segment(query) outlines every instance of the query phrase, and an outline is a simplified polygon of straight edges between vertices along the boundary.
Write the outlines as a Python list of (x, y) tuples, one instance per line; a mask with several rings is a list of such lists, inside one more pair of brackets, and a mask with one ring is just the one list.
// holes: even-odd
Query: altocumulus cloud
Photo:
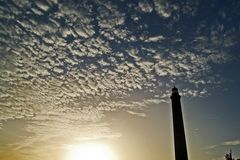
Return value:
[[(200, 97), (208, 95), (213, 84), (217, 86), (222, 83), (218, 75), (212, 73), (212, 67), (231, 61), (234, 56), (230, 51), (237, 43), (238, 34), (234, 34), (238, 26), (226, 25), (238, 20), (236, 8), (237, 4), (228, 2), (233, 9), (230, 13), (225, 7), (217, 8), (213, 5), (206, 5), (218, 11), (213, 13), (212, 19), (206, 20), (205, 12), (198, 8), (201, 1), (174, 2), (162, 1), (149, 1), (141, 0), (137, 2), (128, 2), (124, 0), (117, 2), (103, 0), (83, 0), (77, 3), (73, 1), (43, 0), (45, 1), (12, 0), (14, 1), (1, 1), (0, 12), (0, 56), (0, 128), (2, 122), (12, 119), (20, 119), (28, 121), (26, 131), (36, 134), (25, 138), (25, 142), (17, 145), (16, 150), (32, 144), (38, 139), (45, 141), (50, 138), (47, 133), (51, 133), (57, 137), (66, 137), (64, 130), (69, 131), (68, 136), (83, 133), (82, 139), (94, 132), (93, 138), (101, 137), (120, 137), (121, 133), (113, 133), (109, 128), (109, 123), (102, 122), (106, 112), (123, 110), (133, 115), (146, 116), (142, 111), (152, 103), (167, 102), (169, 94), (169, 89), (175, 82), (182, 83), (183, 95)], [(184, 26), (185, 18), (193, 23)]]
[(219, 144), (218, 144), (207, 146), (204, 148), (208, 150), (211, 149), (215, 149), (216, 147), (225, 146), (236, 146), (240, 145), (240, 140), (233, 140), (231, 141), (226, 141)]

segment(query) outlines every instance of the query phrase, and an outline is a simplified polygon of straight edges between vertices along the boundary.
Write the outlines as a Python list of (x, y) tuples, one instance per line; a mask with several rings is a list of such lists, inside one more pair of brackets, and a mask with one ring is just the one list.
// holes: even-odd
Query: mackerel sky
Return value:
[[(58, 160), (59, 153), (72, 143), (90, 140), (101, 140), (111, 144), (124, 157), (120, 160), (136, 159), (142, 160), (172, 159), (173, 155), (172, 126), (170, 100), (171, 88), (176, 84), (182, 97), (184, 119), (190, 159), (207, 159), (212, 160), (223, 159), (224, 154), (232, 148), (236, 157), (240, 157), (240, 108), (239, 104), (240, 80), (240, 0), (184, 0), (178, 1), (156, 0), (65, 0), (38, 0), (34, 1), (26, 0), (0, 0), (0, 158), (6, 160), (15, 159), (34, 160), (53, 157)], [(127, 152), (128, 156), (123, 154)]]

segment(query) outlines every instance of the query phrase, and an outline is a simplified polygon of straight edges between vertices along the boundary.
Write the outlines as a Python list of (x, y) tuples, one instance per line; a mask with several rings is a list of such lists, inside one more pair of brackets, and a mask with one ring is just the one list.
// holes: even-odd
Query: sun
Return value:
[(117, 156), (114, 153), (107, 145), (99, 143), (84, 143), (82, 144), (76, 145), (70, 148), (70, 150), (67, 156), (66, 160), (118, 160)]

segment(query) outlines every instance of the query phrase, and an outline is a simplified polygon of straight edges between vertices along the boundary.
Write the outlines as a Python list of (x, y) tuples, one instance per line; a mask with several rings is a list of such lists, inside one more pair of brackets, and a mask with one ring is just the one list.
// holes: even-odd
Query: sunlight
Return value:
[(86, 143), (78, 145), (77, 145), (70, 148), (70, 151), (66, 159), (67, 160), (118, 160), (116, 154), (113, 153), (113, 152), (107, 145), (99, 143)]

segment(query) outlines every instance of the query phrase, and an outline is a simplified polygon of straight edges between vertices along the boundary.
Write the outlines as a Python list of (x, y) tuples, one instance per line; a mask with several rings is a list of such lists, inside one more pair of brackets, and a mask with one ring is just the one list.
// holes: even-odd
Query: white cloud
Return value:
[(134, 115), (136, 115), (142, 117), (146, 117), (146, 114), (144, 113), (136, 112), (128, 110), (127, 113)]
[(231, 146), (240, 145), (240, 140), (235, 140), (231, 141), (227, 141), (222, 143), (222, 145), (229, 146)]
[(149, 1), (143, 0), (139, 2), (138, 5), (138, 6), (142, 12), (146, 12), (149, 13), (153, 11), (153, 6), (152, 5), (147, 2)]
[[(123, 110), (133, 115), (145, 117), (144, 109), (152, 105), (169, 101), (170, 87), (177, 83), (182, 84), (182, 95), (192, 97), (203, 97), (209, 95), (209, 86), (213, 84), (217, 85), (221, 83), (219, 76), (212, 74), (213, 65), (220, 65), (231, 61), (234, 55), (229, 55), (226, 48), (235, 45), (233, 31), (226, 34), (221, 34), (226, 28), (218, 25), (211, 27), (211, 31), (218, 30), (218, 32), (212, 32), (211, 43), (208, 43), (208, 37), (204, 34), (200, 34), (200, 31), (205, 29), (207, 25), (196, 25), (196, 35), (187, 35), (180, 30), (175, 34), (175, 28), (171, 29), (175, 22), (171, 18), (178, 15), (181, 7), (166, 1), (154, 1), (154, 5), (147, 1), (141, 1), (137, 4), (127, 5), (131, 7), (121, 8), (113, 2), (99, 1), (92, 1), (84, 0), (78, 3), (50, 1), (46, 2), (14, 1), (15, 5), (7, 2), (8, 6), (0, 7), (0, 16), (4, 20), (0, 22), (0, 40), (1, 45), (0, 52), (0, 126), (6, 121), (13, 119), (22, 119), (28, 121), (26, 129), (35, 136), (27, 137), (25, 141), (17, 145), (17, 149), (21, 150), (26, 146), (30, 146), (37, 142), (38, 137), (43, 141), (55, 138), (46, 136), (50, 133), (60, 137), (83, 134), (79, 139), (106, 137), (119, 137), (122, 133), (115, 133), (110, 130), (110, 124), (100, 123), (104, 118), (106, 112)], [(145, 19), (142, 12), (153, 14), (153, 6), (159, 16), (151, 24)], [(184, 9), (184, 14), (195, 11), (189, 3)], [(222, 41), (220, 35), (225, 35), (226, 42), (219, 51), (219, 45)], [(157, 23), (159, 19), (169, 18), (169, 23)], [(160, 27), (158, 33), (153, 33), (156, 27)], [(62, 130), (69, 130), (70, 134), (66, 135)], [(95, 137), (93, 133), (98, 133)]]
[(219, 144), (206, 146), (205, 149), (209, 150), (210, 149), (214, 149), (221, 146), (227, 146), (227, 147), (231, 146), (235, 146), (240, 145), (240, 140), (233, 140), (231, 141), (226, 141)]
[(164, 0), (154, 0), (155, 8), (156, 11), (161, 17), (168, 18), (170, 17), (173, 11), (178, 9), (178, 7), (174, 5), (169, 3), (168, 1)]
[(161, 35), (158, 36), (150, 37), (149, 38), (144, 41), (146, 42), (159, 42), (165, 39), (165, 37)]

